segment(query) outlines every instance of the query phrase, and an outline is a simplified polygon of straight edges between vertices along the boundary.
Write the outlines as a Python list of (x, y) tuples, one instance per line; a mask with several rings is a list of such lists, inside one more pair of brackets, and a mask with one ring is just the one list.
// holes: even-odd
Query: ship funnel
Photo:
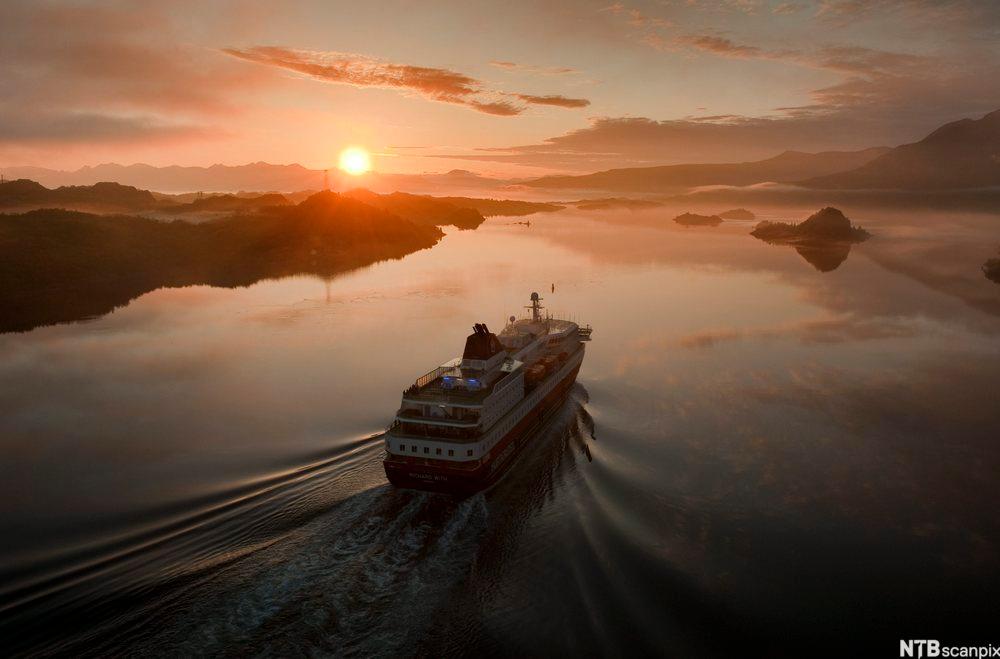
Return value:
[(463, 360), (479, 360), (483, 361), (487, 360), (501, 350), (502, 346), (496, 336), (490, 333), (487, 327), (484, 323), (476, 323), (473, 327), (474, 333), (467, 337), (466, 345), (463, 355)]

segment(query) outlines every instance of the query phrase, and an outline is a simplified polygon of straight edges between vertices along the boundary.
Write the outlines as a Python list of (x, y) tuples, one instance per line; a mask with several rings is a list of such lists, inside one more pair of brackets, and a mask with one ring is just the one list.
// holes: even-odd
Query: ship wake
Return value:
[[(157, 522), (45, 563), (40, 562), (0, 594), (5, 617), (3, 628), (18, 626), (18, 637), (30, 642), (16, 651), (109, 654), (136, 652), (183, 654), (393, 654), (426, 644), (428, 629), (447, 625), (448, 604), (483, 559), (489, 561), (498, 547), (482, 545), (501, 536), (512, 542), (525, 519), (551, 496), (568, 451), (579, 455), (593, 434), (593, 421), (585, 409), (586, 391), (576, 384), (565, 403), (509, 475), (492, 490), (460, 501), (445, 495), (395, 489), (386, 484), (381, 473), (382, 435), (355, 439), (327, 455), (311, 456), (295, 467), (223, 492), (217, 497), (159, 511)], [(52, 628), (68, 630), (65, 635), (51, 635)]]

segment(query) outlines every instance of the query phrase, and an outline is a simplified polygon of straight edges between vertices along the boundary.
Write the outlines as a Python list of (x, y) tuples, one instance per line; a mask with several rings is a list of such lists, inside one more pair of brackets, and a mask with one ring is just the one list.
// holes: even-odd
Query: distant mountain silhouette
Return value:
[(863, 165), (848, 171), (815, 177), (801, 176), (799, 185), (810, 188), (833, 190), (899, 190), (916, 191), (974, 189), (1000, 186), (1000, 109), (977, 120), (964, 119), (944, 125), (918, 142), (897, 147)]
[(157, 199), (148, 191), (116, 183), (103, 182), (88, 186), (67, 186), (54, 189), (49, 189), (34, 181), (22, 179), (0, 183), (0, 209), (26, 209), (44, 207), (68, 208), (98, 212), (114, 212), (152, 209), (160, 205)]
[(22, 167), (4, 168), (4, 173), (8, 178), (19, 177), (32, 179), (48, 186), (71, 185), (91, 185), (98, 182), (109, 181), (164, 192), (227, 191), (248, 190), (271, 191), (317, 190), (323, 188), (324, 174), (323, 170), (311, 170), (297, 164), (287, 165), (273, 165), (262, 161), (245, 165), (231, 166), (218, 164), (207, 167), (189, 167), (175, 166), (157, 167), (145, 164), (124, 165), (109, 163), (93, 166), (86, 166), (74, 171), (64, 171), (35, 167)]
[(355, 178), (337, 169), (310, 169), (298, 164), (285, 165), (257, 162), (244, 165), (213, 165), (209, 167), (155, 166), (144, 164), (123, 165), (110, 163), (68, 171), (56, 170), (38, 167), (6, 167), (1, 171), (9, 179), (24, 178), (34, 180), (48, 187), (71, 185), (90, 185), (107, 180), (164, 193), (257, 191), (286, 193), (305, 190), (320, 191), (328, 181), (332, 189), (341, 190), (362, 186), (382, 192), (397, 191), (426, 192), (455, 191), (478, 189), (494, 189), (515, 181), (484, 177), (469, 171), (457, 169), (441, 174), (398, 174), (371, 172)]
[(259, 280), (300, 274), (333, 275), (380, 260), (398, 258), (416, 250), (433, 246), (442, 235), (438, 228), (414, 222), (356, 200), (330, 192), (319, 192), (295, 206), (270, 206), (256, 212), (197, 224), (181, 221), (164, 222), (139, 217), (98, 215), (66, 210), (36, 210), (22, 215), (0, 215), (0, 331), (25, 331), (38, 326), (94, 317), (108, 312), (149, 291), (162, 287), (206, 285), (231, 287), (249, 285)]
[(871, 235), (860, 227), (854, 226), (840, 210), (832, 207), (826, 207), (815, 213), (801, 223), (789, 223), (764, 221), (759, 223), (750, 234), (755, 237), (771, 244), (782, 244), (794, 246), (798, 253), (818, 270), (828, 272), (837, 268), (849, 255), (852, 244), (868, 239)]
[(808, 153), (788, 151), (769, 159), (751, 162), (720, 164), (687, 164), (649, 167), (614, 169), (582, 176), (548, 176), (524, 183), (531, 187), (562, 189), (596, 189), (620, 192), (664, 192), (701, 186), (716, 185), (744, 186), (765, 182), (789, 182), (855, 168), (887, 152), (888, 148), (870, 148), (861, 151)]

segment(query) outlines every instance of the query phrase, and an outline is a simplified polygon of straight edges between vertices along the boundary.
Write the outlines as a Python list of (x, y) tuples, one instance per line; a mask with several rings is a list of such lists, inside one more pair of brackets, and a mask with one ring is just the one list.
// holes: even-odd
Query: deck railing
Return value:
[(451, 369), (451, 367), (440, 366), (417, 379), (415, 383), (416, 387), (421, 388), (433, 381), (443, 374), (446, 371)]

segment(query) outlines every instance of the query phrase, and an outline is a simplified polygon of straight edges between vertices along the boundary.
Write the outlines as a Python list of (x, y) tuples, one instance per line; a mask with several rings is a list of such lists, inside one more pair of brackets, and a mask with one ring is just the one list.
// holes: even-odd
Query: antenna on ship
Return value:
[(329, 176), (329, 169), (324, 169), (324, 176), (323, 191), (330, 191)]
[(542, 299), (537, 292), (532, 292), (530, 297), (531, 301), (531, 305), (524, 308), (532, 310), (532, 321), (538, 322), (542, 319), (540, 311), (544, 308), (540, 303)]

